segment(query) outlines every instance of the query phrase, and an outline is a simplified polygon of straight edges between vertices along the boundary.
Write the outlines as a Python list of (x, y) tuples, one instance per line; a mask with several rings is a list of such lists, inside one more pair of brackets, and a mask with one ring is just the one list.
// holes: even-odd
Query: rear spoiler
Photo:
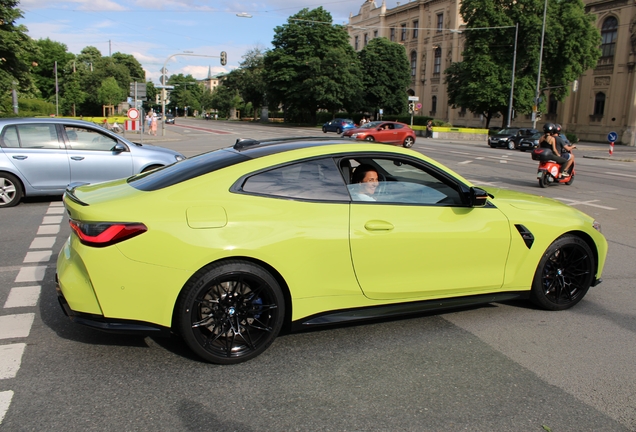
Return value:
[(67, 197), (74, 202), (80, 205), (85, 206), (89, 206), (89, 204), (82, 201), (75, 195), (75, 189), (80, 186), (89, 184), (90, 183), (82, 182), (75, 182), (68, 185), (64, 194), (65, 197)]

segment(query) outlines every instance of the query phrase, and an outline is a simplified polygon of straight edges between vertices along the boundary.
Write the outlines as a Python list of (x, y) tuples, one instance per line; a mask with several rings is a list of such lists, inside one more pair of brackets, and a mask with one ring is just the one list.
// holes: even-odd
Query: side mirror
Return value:
[(111, 150), (112, 151), (118, 153), (125, 152), (127, 149), (127, 147), (121, 143), (118, 142)]
[(484, 190), (473, 186), (470, 190), (470, 205), (473, 207), (481, 207), (485, 206), (489, 197), (488, 193)]

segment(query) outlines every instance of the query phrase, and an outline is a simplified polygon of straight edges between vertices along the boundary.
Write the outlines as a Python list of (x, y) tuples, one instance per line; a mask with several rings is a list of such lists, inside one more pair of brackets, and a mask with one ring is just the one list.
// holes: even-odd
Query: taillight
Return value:
[(88, 246), (99, 247), (103, 247), (115, 244), (143, 233), (147, 231), (147, 227), (143, 224), (139, 223), (108, 223), (102, 222), (94, 223), (82, 222), (70, 219), (69, 222), (70, 226), (77, 235), (82, 243)]

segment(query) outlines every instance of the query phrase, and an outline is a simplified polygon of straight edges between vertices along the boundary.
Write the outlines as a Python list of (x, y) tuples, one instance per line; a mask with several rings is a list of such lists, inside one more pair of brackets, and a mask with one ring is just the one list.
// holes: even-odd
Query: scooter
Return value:
[(545, 148), (535, 148), (532, 153), (532, 160), (539, 160), (539, 165), (537, 175), (539, 186), (543, 188), (547, 187), (552, 184), (558, 184), (563, 183), (569, 186), (574, 181), (575, 173), (575, 163), (573, 162), (570, 168), (569, 176), (561, 177), (561, 165), (550, 158), (554, 155), (551, 149)]

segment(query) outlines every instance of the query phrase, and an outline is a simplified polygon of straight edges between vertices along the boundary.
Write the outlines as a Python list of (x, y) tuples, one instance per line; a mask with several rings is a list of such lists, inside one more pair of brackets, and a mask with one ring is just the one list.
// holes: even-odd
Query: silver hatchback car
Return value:
[(89, 122), (59, 118), (19, 118), (15, 119), (0, 119), (0, 207), (9, 207), (17, 205), (24, 196), (50, 195), (62, 195), (68, 184), (77, 182), (94, 183), (126, 177), (173, 163), (185, 159), (180, 153), (157, 146), (133, 143), (101, 127)]

